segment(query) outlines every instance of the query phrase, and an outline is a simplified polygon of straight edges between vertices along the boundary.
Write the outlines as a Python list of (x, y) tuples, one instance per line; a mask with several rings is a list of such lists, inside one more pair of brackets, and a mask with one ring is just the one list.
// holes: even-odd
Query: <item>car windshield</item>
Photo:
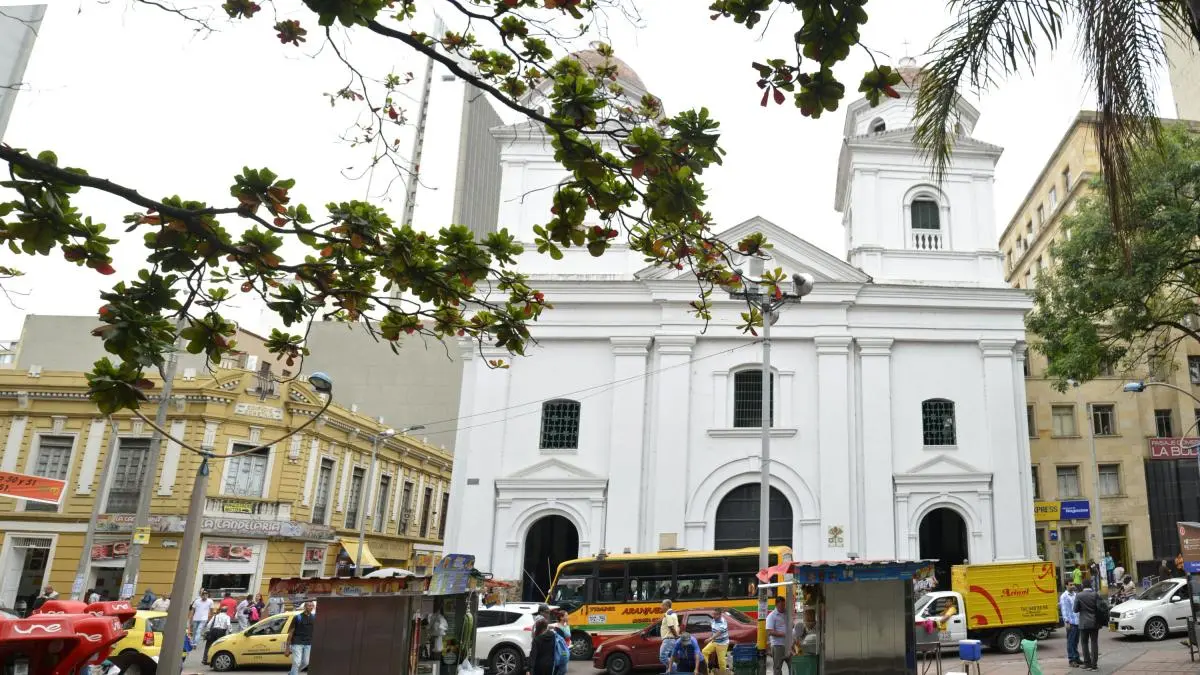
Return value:
[(560, 578), (551, 593), (550, 602), (560, 608), (570, 612), (582, 606), (586, 601), (586, 578), (578, 577), (570, 577), (566, 578)]
[(1139, 600), (1147, 600), (1149, 601), (1160, 600), (1171, 594), (1176, 588), (1178, 584), (1172, 581), (1163, 581), (1152, 586), (1143, 592), (1138, 597)]
[(915, 602), (914, 611), (914, 616), (920, 615), (922, 611), (932, 600), (932, 595), (924, 595)]

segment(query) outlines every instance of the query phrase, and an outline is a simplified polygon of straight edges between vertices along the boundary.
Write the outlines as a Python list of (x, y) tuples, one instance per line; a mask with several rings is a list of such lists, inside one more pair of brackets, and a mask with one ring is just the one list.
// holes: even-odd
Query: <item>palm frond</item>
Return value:
[(1098, 153), (1114, 226), (1119, 233), (1124, 231), (1128, 222), (1127, 203), (1132, 193), (1131, 166), (1135, 150), (1140, 146), (1157, 141), (1159, 129), (1155, 96), (1154, 70), (1164, 61), (1164, 45), (1162, 29), (1157, 24), (1159, 3), (1154, 0), (1077, 0), (1081, 32), (1080, 49), (1082, 62), (1089, 80), (1095, 88), (1098, 119), (1096, 126)]
[(1040, 48), (1054, 49), (1061, 40), (1065, 16), (1070, 8), (1068, 0), (954, 0), (950, 5), (958, 9), (956, 20), (934, 39), (930, 50), (936, 58), (924, 71), (916, 105), (916, 142), (931, 165), (934, 178), (941, 181), (950, 163), (954, 139), (952, 123), (960, 87), (965, 84), (977, 90), (986, 90), (1002, 79), (1023, 69), (1033, 70)]
[(1158, 7), (1161, 18), (1165, 28), (1181, 38), (1189, 36), (1200, 44), (1200, 0), (1159, 0)]

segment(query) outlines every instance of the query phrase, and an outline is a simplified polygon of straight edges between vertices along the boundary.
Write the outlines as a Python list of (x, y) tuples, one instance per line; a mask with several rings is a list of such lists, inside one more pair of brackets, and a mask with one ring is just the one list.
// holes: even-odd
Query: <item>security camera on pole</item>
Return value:
[(172, 592), (177, 601), (170, 602), (157, 671), (158, 675), (180, 675), (182, 668), (182, 654), (191, 602), (190, 594), (195, 585), (199, 554), (202, 516), (206, 498), (210, 459), (223, 459), (255, 452), (274, 445), (298, 433), (318, 420), (332, 403), (333, 380), (326, 373), (316, 372), (308, 378), (309, 384), (325, 399), (323, 405), (310, 419), (282, 437), (249, 449), (223, 455), (214, 454), (211, 447), (196, 448), (172, 436), (136, 411), (136, 415), (165, 437), (187, 450), (201, 455), (202, 461), (195, 477), (178, 561), (172, 586)]
[[(732, 298), (745, 300), (750, 307), (759, 311), (762, 317), (761, 416), (760, 492), (759, 535), (759, 569), (766, 569), (769, 565), (770, 446), (773, 402), (771, 381), (771, 327), (778, 319), (778, 311), (787, 303), (796, 301), (812, 292), (814, 281), (810, 274), (792, 274), (792, 287), (790, 291), (780, 288), (778, 293), (768, 293), (763, 279), (763, 258), (755, 256), (750, 259), (750, 279), (744, 281), (740, 288), (726, 287), (727, 291)], [(759, 673), (766, 673), (767, 646), (766, 621), (770, 589), (759, 587), (758, 592), (757, 642), (759, 651)], [(744, 275), (738, 269), (738, 276), (746, 280)]]

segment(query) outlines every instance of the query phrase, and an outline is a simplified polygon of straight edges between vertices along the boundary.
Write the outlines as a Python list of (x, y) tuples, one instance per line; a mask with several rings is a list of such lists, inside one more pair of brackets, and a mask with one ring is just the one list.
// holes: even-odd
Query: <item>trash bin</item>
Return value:
[(795, 655), (791, 658), (790, 671), (790, 675), (818, 675), (819, 663), (819, 659), (817, 655), (810, 654)]
[(732, 660), (735, 665), (741, 663), (751, 663), (756, 664), (758, 658), (756, 645), (752, 644), (735, 644), (732, 650)]

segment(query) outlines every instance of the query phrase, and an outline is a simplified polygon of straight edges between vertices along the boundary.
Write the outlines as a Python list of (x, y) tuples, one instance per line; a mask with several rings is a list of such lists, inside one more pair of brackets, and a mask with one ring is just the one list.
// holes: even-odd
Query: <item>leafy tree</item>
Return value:
[[(293, 182), (266, 168), (245, 168), (232, 178), (228, 203), (210, 205), (181, 195), (150, 199), (129, 186), (60, 164), (55, 154), (0, 146), (15, 197), (0, 204), (0, 237), (15, 253), (55, 256), (112, 275), (110, 230), (72, 204), (81, 188), (116, 195), (138, 209), (123, 219), (128, 232), (138, 232), (147, 248), (147, 268), (102, 296), (100, 337), (122, 365), (99, 361), (92, 375), (94, 397), (103, 411), (138, 405), (145, 369), (159, 367), (176, 339), (215, 360), (232, 347), (233, 327), (220, 313), (222, 303), (237, 291), (261, 295), (290, 328), (322, 314), (362, 323), (387, 341), (417, 331), (437, 337), (467, 336), (521, 353), (530, 338), (529, 325), (550, 305), (514, 267), (520, 248), (505, 229), (477, 242), (464, 227), (450, 225), (430, 235), (392, 219), (379, 207), (363, 201), (328, 204), (320, 210), (306, 208)], [(544, 126), (569, 177), (557, 186), (548, 218), (536, 229), (538, 250), (557, 258), (563, 248), (582, 247), (599, 257), (621, 238), (650, 262), (693, 271), (697, 280), (696, 316), (708, 320), (713, 286), (743, 283), (730, 254), (758, 255), (768, 245), (760, 235), (729, 243), (716, 239), (701, 177), (721, 156), (719, 125), (704, 108), (668, 115), (654, 95), (632, 100), (619, 86), (612, 47), (602, 45), (599, 65), (555, 58), (554, 47), (587, 31), (597, 15), (631, 0), (308, 0), (266, 11), (255, 0), (226, 0), (224, 14), (295, 48), (315, 36), (370, 33), (434, 60), (508, 108)], [(985, 87), (1024, 66), (1032, 67), (1041, 47), (1056, 48), (1070, 19), (1083, 27), (1083, 54), (1101, 101), (1101, 153), (1114, 201), (1129, 189), (1125, 159), (1131, 147), (1155, 130), (1147, 66), (1162, 57), (1162, 33), (1154, 17), (1200, 38), (1200, 0), (951, 0), (961, 17), (935, 41), (917, 105), (918, 140), (929, 153), (937, 177), (946, 169), (952, 149), (954, 103), (959, 85)], [(838, 109), (846, 88), (833, 71), (860, 43), (859, 29), (868, 19), (867, 0), (711, 0), (710, 15), (754, 29), (769, 12), (790, 12), (795, 53), (753, 64), (764, 105), (792, 100), (805, 117)], [(365, 147), (382, 146), (381, 158), (403, 171), (408, 164), (395, 154), (397, 127), (407, 122), (396, 93), (408, 78), (351, 62), (328, 41), (353, 77), (330, 101), (362, 106), (367, 119), (355, 140)], [(898, 95), (901, 74), (877, 64), (860, 79), (858, 88), (873, 104)], [(167, 0), (132, 0), (212, 30), (211, 18)], [(304, 356), (303, 336), (276, 331), (267, 345), (284, 359)], [(436, 10), (454, 26), (438, 36), (414, 27)], [(782, 274), (776, 271), (751, 281), (777, 294)], [(742, 328), (750, 332), (762, 318), (748, 311)], [(308, 250), (298, 259), (284, 251), (292, 241)], [(536, 108), (528, 97), (535, 89), (548, 99)]]
[(1200, 342), (1200, 333), (1188, 319), (1200, 311), (1200, 133), (1178, 126), (1166, 129), (1162, 146), (1148, 146), (1134, 156), (1130, 175), (1136, 187), (1129, 205), (1132, 225), (1127, 230), (1127, 247), (1119, 246), (1101, 181), (1093, 181), (1094, 193), (1082, 199), (1077, 210), (1063, 222), (1068, 238), (1052, 248), (1055, 263), (1053, 270), (1038, 277), (1035, 311), (1028, 317), (1027, 328), (1038, 337), (1035, 347), (1050, 358), (1049, 374), (1065, 389), (1067, 379), (1085, 381), (1096, 377), (1105, 363), (1135, 367), (1171, 354), (1180, 343)]

